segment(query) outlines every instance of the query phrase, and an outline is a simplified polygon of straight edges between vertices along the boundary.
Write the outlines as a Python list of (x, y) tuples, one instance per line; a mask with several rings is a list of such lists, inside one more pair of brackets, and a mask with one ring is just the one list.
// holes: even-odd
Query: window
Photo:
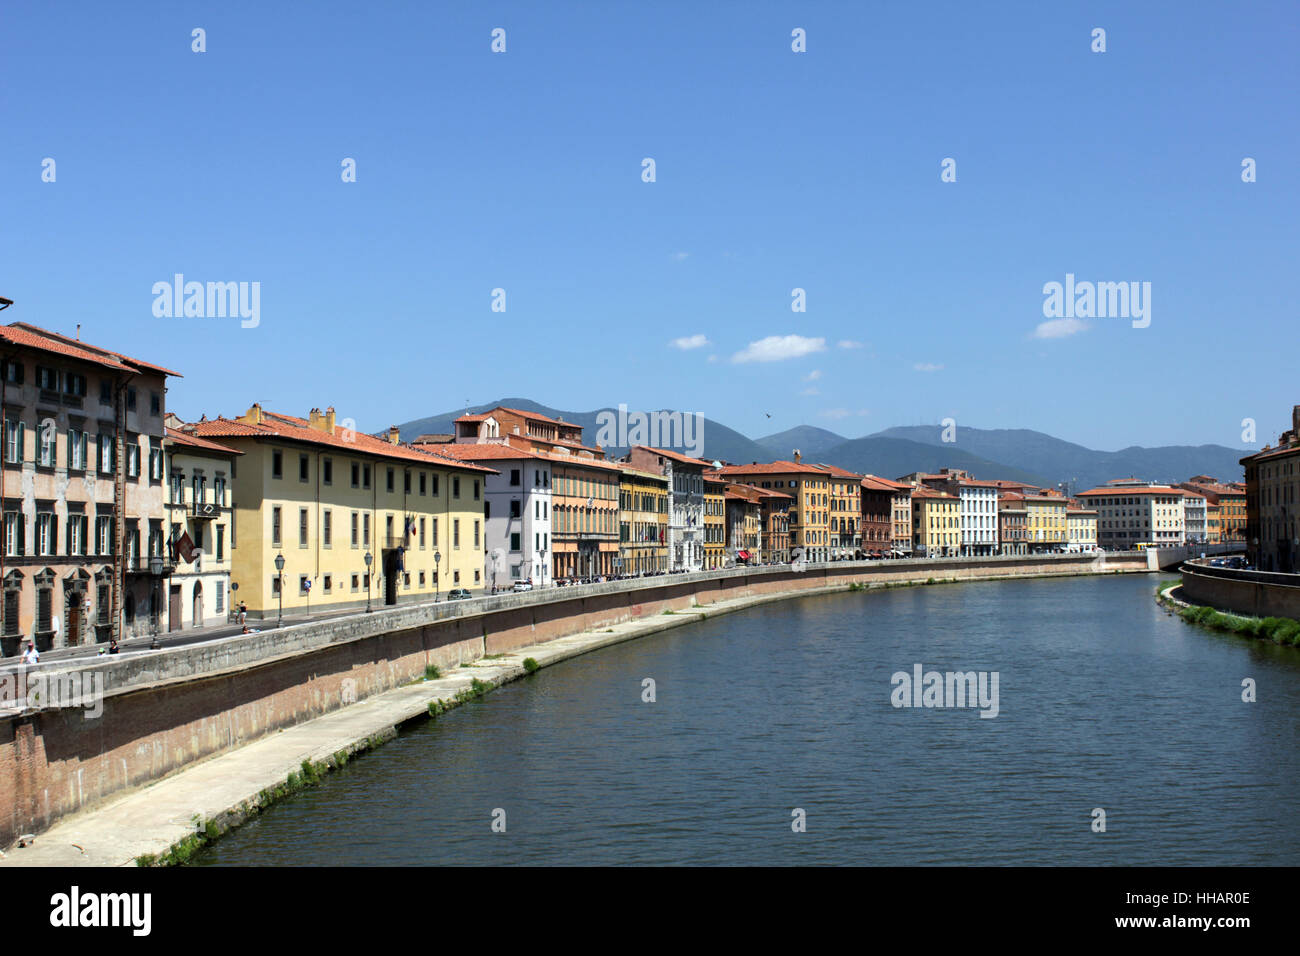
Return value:
[(427, 473), (421, 472), (419, 476), (419, 494), (422, 496), (426, 495), (427, 481)]
[(511, 486), (516, 486), (520, 485), (520, 469), (511, 469), (510, 474), (510, 480), (509, 482)]
[(224, 559), (224, 545), (225, 527), (219, 524), (216, 528), (216, 552), (215, 556), (218, 563)]
[(426, 518), (422, 517), (419, 520), (419, 545), (420, 549), (424, 549), (426, 545)]
[(272, 511), (272, 532), (271, 537), (273, 546), (278, 548), (281, 544), (281, 534), (282, 510), (280, 506), (273, 506)]
[(371, 515), (367, 512), (363, 517), (363, 546), (369, 549), (370, 545)]
[(149, 480), (155, 482), (161, 482), (163, 475), (163, 458), (162, 449), (153, 443), (151, 438), (149, 465)]
[(308, 509), (301, 507), (299, 518), (299, 548), (305, 548), (308, 546)]
[(360, 465), (356, 462), (351, 462), (351, 486), (355, 488), (359, 487)]
[(16, 511), (5, 511), (5, 554), (12, 558), (23, 553), (24, 549), (23, 532), (23, 516)]
[(326, 457), (322, 462), (322, 480), (325, 485), (332, 485), (332, 459)]
[(225, 504), (226, 480), (224, 476), (219, 475), (214, 478), (214, 504), (222, 508)]
[(480, 522), (476, 519), (473, 524), (474, 531), (473, 542), (476, 549), (480, 546)]
[(271, 586), (271, 592), (272, 596), (278, 596), (281, 590), (280, 583), (280, 577), (278, 574), (272, 577)]
[[(155, 391), (151, 391), (150, 396), (150, 414), (157, 415), (161, 414), (161, 395)], [(218, 606), (217, 610), (220, 611), (222, 607)], [(220, 596), (217, 600), (220, 601)]]
[(519, 518), (521, 515), (521, 502), (517, 499), (512, 499), (510, 502), (510, 518)]
[(460, 545), (460, 519), (453, 519), (453, 548), (459, 549)]
[(368, 463), (363, 466), (363, 488), (369, 489), (371, 486), (371, 467)]
[(299, 478), (300, 482), (309, 482), (309, 456), (304, 454), (300, 454), (299, 459)]
[(357, 548), (359, 541), (359, 513), (354, 510), (351, 514), (351, 548)]
[(458, 475), (452, 477), (452, 493), (453, 497), (460, 498), (460, 479)]
[(519, 532), (512, 532), (510, 539), (510, 550), (513, 552), (517, 552), (521, 550), (520, 546), (521, 536)]
[(38, 430), (38, 465), (46, 467), (54, 467), (56, 462), (56, 453), (57, 431), (52, 420), (46, 419)]
[(22, 463), (25, 441), (25, 425), (22, 421), (10, 420), (5, 421), (5, 462), (10, 463)]
[(431, 540), (432, 545), (436, 548), (438, 545), (438, 525), (439, 519), (434, 516), (431, 520), (432, 529)]
[(332, 593), (332, 575), (327, 574), (323, 576), (323, 593)]
[(107, 381), (101, 381), (100, 396), (100, 404), (111, 405), (113, 401), (112, 390), (112, 383)]
[(390, 493), (394, 491), (394, 483), (395, 473), (393, 468), (390, 467), (386, 469), (386, 491)]
[(272, 479), (281, 479), (283, 476), (283, 453), (279, 450), (273, 450), (272, 455)]
[(410, 470), (404, 470), (404, 493), (408, 495), (411, 494), (412, 488), (412, 478)]
[(140, 474), (140, 447), (137, 439), (132, 441), (126, 445), (126, 454), (127, 476), (133, 478), (138, 478)]
[(6, 381), (13, 384), (23, 384), (24, 380), (24, 365), (20, 362), (12, 362), (7, 360), (0, 362), (0, 368)]
[(322, 537), (322, 543), (324, 548), (330, 548), (332, 539), (332, 510), (325, 510), (323, 514)]
[(127, 411), (135, 411), (137, 404), (137, 393), (135, 387), (128, 387), (127, 392)]
[(474, 479), (473, 482), (473, 500), (480, 500), (480, 483), (478, 479)]
[(431, 477), (431, 493), (435, 496), (439, 494), (439, 477), (437, 473), (434, 473)]
[(113, 552), (112, 519), (110, 515), (96, 515), (96, 553), (100, 555), (111, 555)]
[(351, 574), (351, 591), (356, 592), (359, 588), (359, 575), (355, 574)]
[(299, 594), (304, 595), (308, 594), (310, 587), (310, 579), (308, 575), (304, 574), (300, 574), (299, 579)]

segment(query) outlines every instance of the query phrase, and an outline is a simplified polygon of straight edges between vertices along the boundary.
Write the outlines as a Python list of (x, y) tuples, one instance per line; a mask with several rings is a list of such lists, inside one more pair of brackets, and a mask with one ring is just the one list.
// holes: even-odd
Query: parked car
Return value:
[(446, 599), (450, 601), (459, 600), (466, 600), (472, 597), (471, 593), (467, 589), (461, 588), (457, 588), (449, 591)]
[(533, 588), (531, 581), (518, 581), (514, 583), (512, 590), (515, 592), (522, 592), (531, 591)]

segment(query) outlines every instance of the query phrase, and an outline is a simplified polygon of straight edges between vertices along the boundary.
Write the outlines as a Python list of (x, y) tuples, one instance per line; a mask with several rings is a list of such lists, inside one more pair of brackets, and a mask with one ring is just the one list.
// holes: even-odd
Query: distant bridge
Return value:
[(1153, 570), (1168, 571), (1177, 570), (1184, 561), (1196, 558), (1245, 553), (1245, 542), (1220, 544), (1203, 544), (1163, 548), (1152, 548), (1145, 550), (1148, 560), (1148, 569)]

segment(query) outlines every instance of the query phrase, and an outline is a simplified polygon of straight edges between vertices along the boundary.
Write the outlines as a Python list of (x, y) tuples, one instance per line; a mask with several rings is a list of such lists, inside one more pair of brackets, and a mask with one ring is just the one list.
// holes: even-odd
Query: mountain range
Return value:
[[(1112, 478), (1129, 477), (1177, 482), (1198, 474), (1208, 474), (1224, 481), (1241, 480), (1240, 458), (1251, 451), (1218, 445), (1141, 447), (1133, 446), (1115, 451), (1094, 450), (1033, 430), (959, 427), (948, 443), (940, 426), (899, 426), (852, 440), (822, 427), (803, 425), (754, 440), (707, 417), (702, 421), (703, 458), (733, 463), (749, 463), (791, 458), (797, 448), (805, 462), (826, 462), (857, 472), (893, 478), (915, 471), (936, 471), (942, 467), (965, 469), (977, 478), (1005, 478), (1051, 488), (1066, 482), (1074, 492), (1099, 485)], [(421, 418), (398, 426), (404, 441), (426, 433), (451, 433), (453, 420), (463, 414), (484, 412), (499, 405), (544, 415), (583, 426), (585, 442), (595, 445), (600, 413), (617, 411), (611, 408), (580, 412), (560, 410), (523, 398), (503, 398), (498, 401)], [(625, 446), (605, 445), (608, 456), (617, 457), (627, 451)]]

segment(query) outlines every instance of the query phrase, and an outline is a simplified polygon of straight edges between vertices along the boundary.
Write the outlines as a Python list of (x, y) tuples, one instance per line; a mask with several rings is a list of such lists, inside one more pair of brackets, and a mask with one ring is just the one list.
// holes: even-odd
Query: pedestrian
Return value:
[(108, 653), (111, 654), (116, 654), (120, 653), (120, 649), (116, 637), (111, 638)]
[(21, 656), (21, 662), (24, 664), (37, 664), (39, 661), (39, 653), (35, 648), (33, 640), (28, 639), (26, 643), (24, 652)]
[(241, 599), (238, 610), (238, 622), (242, 627), (246, 622), (246, 603)]

